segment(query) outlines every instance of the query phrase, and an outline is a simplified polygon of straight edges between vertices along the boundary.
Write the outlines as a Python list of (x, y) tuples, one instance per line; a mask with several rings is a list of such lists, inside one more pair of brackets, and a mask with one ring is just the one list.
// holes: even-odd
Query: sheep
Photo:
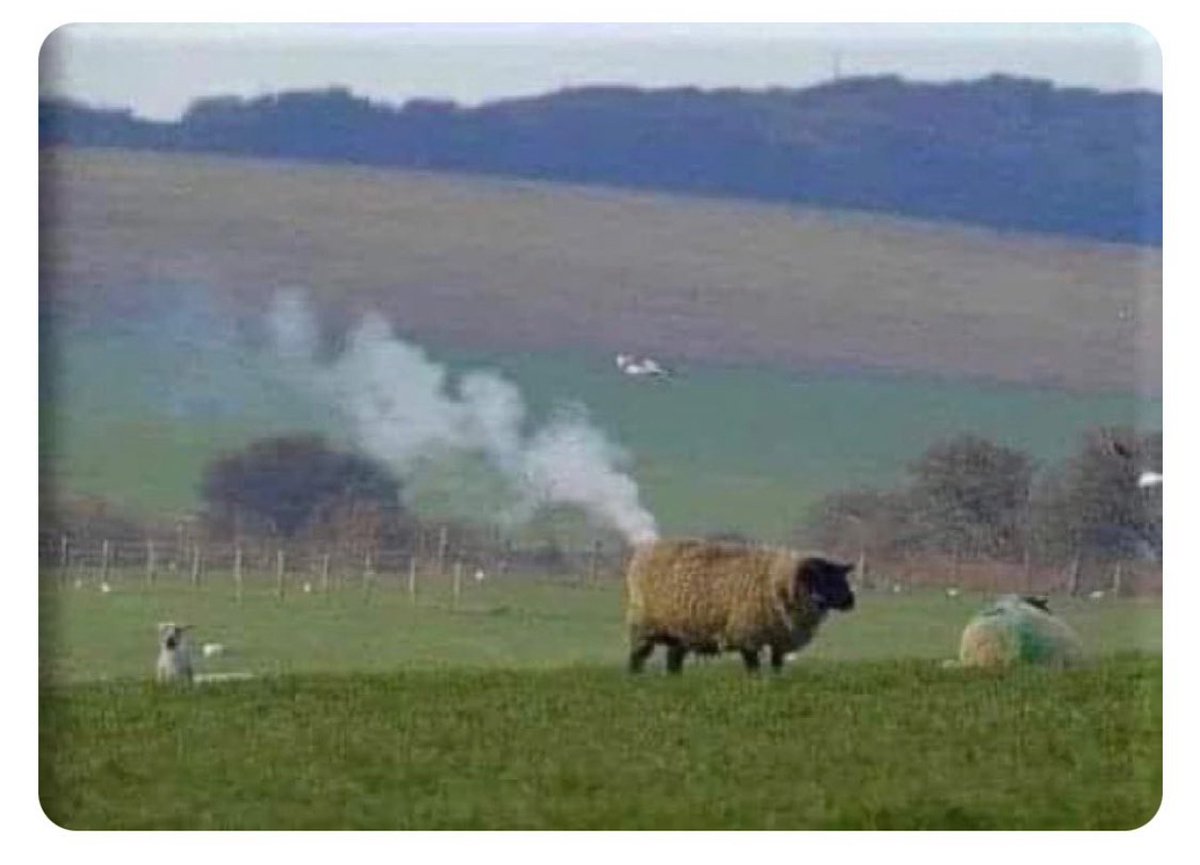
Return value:
[(855, 597), (846, 579), (854, 566), (779, 548), (723, 544), (700, 540), (658, 540), (638, 546), (626, 572), (626, 619), (630, 641), (629, 671), (639, 673), (657, 643), (667, 646), (667, 672), (679, 674), (688, 651), (708, 656), (727, 651), (739, 651), (748, 672), (758, 671), (760, 649), (769, 647), (772, 670), (780, 671), (786, 655), (807, 645), (829, 609), (848, 611), (854, 607)]
[(1076, 665), (1082, 660), (1082, 646), (1074, 630), (1050, 611), (1046, 598), (1019, 595), (1005, 595), (978, 613), (964, 629), (960, 642), (959, 665), (967, 667), (1005, 667), (1020, 664), (1033, 664), (1061, 667)]
[(178, 625), (169, 622), (158, 625), (160, 647), (156, 670), (156, 679), (161, 683), (184, 681), (190, 684), (193, 679), (193, 669), (190, 643), (187, 639), (186, 631), (191, 627), (187, 625)]

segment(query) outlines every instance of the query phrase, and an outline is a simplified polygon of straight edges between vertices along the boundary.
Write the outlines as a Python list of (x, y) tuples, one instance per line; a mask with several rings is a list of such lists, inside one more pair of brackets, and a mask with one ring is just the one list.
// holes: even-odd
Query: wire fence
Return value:
[[(393, 588), (414, 594), (432, 584), (458, 595), (470, 583), (519, 576), (572, 584), (620, 581), (630, 554), (626, 546), (598, 540), (577, 550), (549, 544), (523, 546), (498, 537), (456, 536), (444, 528), (418, 534), (407, 544), (387, 545), (313, 542), (273, 543), (268, 540), (218, 541), (179, 534), (175, 536), (102, 538), (45, 532), (39, 533), (39, 559), (43, 579), (74, 586), (201, 585), (219, 581), (240, 593), (248, 586), (259, 592), (268, 587), (282, 597), (293, 591), (328, 592), (355, 588), (367, 590)], [(1135, 560), (1102, 561), (1074, 559), (1058, 566), (927, 554), (894, 559), (870, 559), (860, 551), (853, 579), (861, 589), (897, 592), (932, 587), (994, 593), (1011, 592), (1076, 595), (1161, 595), (1162, 567), (1157, 563)]]
[(618, 579), (623, 572), (627, 549), (596, 541), (584, 549), (570, 550), (552, 544), (519, 546), (507, 540), (490, 543), (454, 541), (445, 529), (432, 539), (418, 538), (408, 545), (385, 546), (342, 543), (321, 544), (312, 542), (276, 543), (260, 539), (238, 542), (195, 539), (185, 537), (117, 538), (74, 537), (69, 534), (39, 533), (39, 562), (43, 577), (62, 584), (95, 586), (181, 584), (199, 586), (215, 580), (232, 583), (236, 591), (269, 583), (281, 596), (299, 588), (305, 591), (335, 591), (351, 587), (399, 587), (413, 593), (428, 581), (452, 585), (456, 595), (465, 584), (520, 574), (565, 582), (596, 582)]

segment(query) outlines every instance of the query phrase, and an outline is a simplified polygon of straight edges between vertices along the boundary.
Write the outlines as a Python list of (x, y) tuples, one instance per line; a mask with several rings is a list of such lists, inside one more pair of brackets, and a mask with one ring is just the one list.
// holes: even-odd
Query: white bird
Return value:
[(1162, 486), (1163, 480), (1163, 476), (1161, 472), (1143, 471), (1139, 477), (1137, 483), (1139, 488), (1149, 488)]
[(106, 594), (111, 592), (111, 586), (106, 582), (101, 582), (99, 588), (102, 593)]
[(482, 582), (485, 578), (485, 572), (481, 569), (477, 569), (474, 575), (475, 580), (478, 582)]
[(951, 586), (947, 588), (945, 593), (947, 597), (952, 598), (956, 598), (960, 593), (959, 588)]
[(1099, 600), (1105, 598), (1105, 592), (1102, 590), (1096, 590), (1091, 592), (1088, 597), (1092, 600)]
[(636, 377), (649, 376), (669, 376), (667, 369), (650, 357), (639, 358), (625, 354), (617, 354), (616, 359), (616, 364), (619, 370), (627, 375)]
[(312, 584), (306, 581), (303, 585), (303, 593), (312, 593)]
[(223, 654), (225, 650), (224, 644), (216, 643), (205, 643), (202, 647), (203, 656), (207, 658)]

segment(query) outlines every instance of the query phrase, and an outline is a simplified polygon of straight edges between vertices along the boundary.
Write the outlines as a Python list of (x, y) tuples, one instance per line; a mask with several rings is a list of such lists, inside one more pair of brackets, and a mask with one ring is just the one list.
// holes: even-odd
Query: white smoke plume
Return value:
[(620, 467), (628, 457), (589, 422), (582, 410), (563, 412), (541, 428), (526, 434), (526, 405), (516, 385), (491, 371), (473, 371), (461, 377), (454, 392), (446, 368), (429, 358), (421, 348), (397, 338), (386, 321), (376, 315), (367, 315), (350, 335), (344, 352), (325, 364), (316, 359), (318, 328), (303, 295), (290, 291), (276, 296), (269, 318), (275, 348), (293, 376), (334, 408), (348, 424), (358, 446), (405, 477), (420, 463), (458, 452), (478, 453), (507, 480), (514, 494), (506, 516), (513, 521), (527, 520), (540, 506), (556, 504), (577, 506), (598, 523), (618, 531), (632, 544), (657, 537), (656, 520), (640, 503), (637, 484)]

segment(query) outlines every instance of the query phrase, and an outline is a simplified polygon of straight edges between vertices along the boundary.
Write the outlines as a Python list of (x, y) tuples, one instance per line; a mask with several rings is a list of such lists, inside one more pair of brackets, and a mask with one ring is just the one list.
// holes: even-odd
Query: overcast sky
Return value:
[(447, 98), (467, 104), (588, 84), (619, 83), (653, 87), (688, 85), (703, 87), (802, 87), (841, 76), (894, 73), (915, 80), (938, 81), (976, 78), (997, 72), (1049, 79), (1062, 85), (1095, 87), (1103, 90), (1162, 89), (1161, 57), (1152, 35), (1134, 26), (1085, 24), (941, 25), (390, 25), (239, 25), (72, 25), (55, 31), (42, 49), (40, 92), (67, 96), (95, 105), (132, 108), (138, 115), (158, 119), (176, 119), (196, 97), (218, 94), (255, 95), (282, 90), (343, 85), (364, 96), (398, 105), (413, 97)]

